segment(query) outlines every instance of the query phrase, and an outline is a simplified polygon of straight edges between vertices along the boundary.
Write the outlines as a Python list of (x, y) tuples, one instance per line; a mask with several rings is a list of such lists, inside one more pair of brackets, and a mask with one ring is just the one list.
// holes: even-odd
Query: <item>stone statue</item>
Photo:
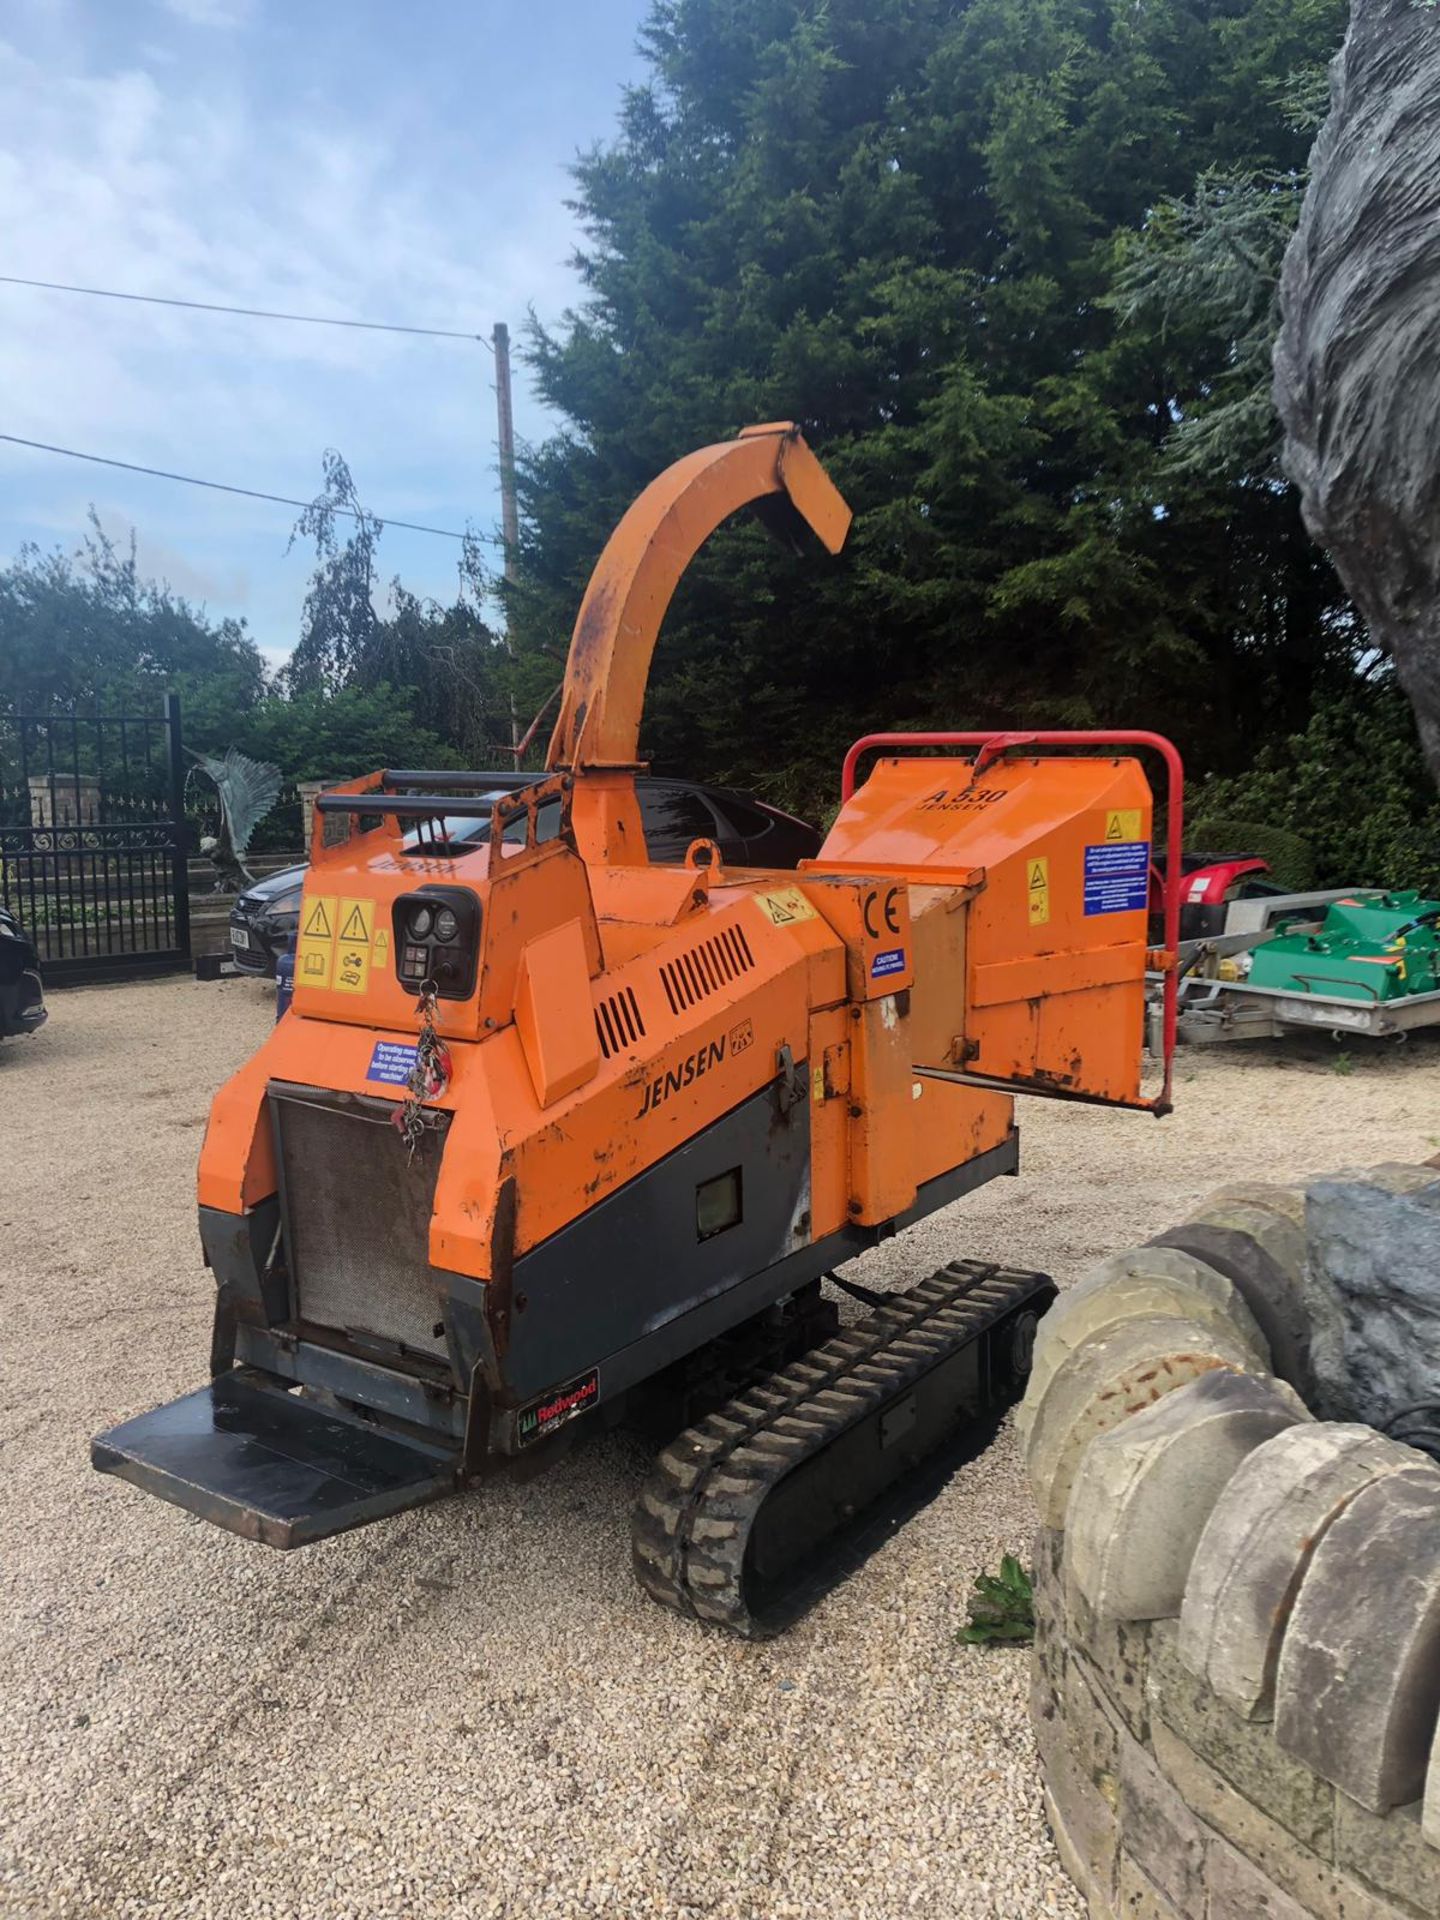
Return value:
[(1440, 9), (1425, 0), (1354, 0), (1349, 33), (1331, 68), (1331, 110), (1314, 146), (1310, 187), (1281, 274), (1281, 328), (1274, 355), (1274, 394), (1285, 432), (1284, 464), (1301, 492), (1306, 526), (1329, 553), (1377, 644), (1393, 657), (1399, 679), (1414, 708), (1427, 764), (1440, 783), (1440, 275)]
[(281, 784), (280, 772), (272, 764), (253, 761), (232, 747), (221, 757), (192, 753), (197, 765), (216, 784), (220, 802), (220, 833), (202, 838), (199, 848), (210, 858), (216, 870), (215, 892), (236, 892), (253, 879), (242, 859), (255, 827), (277, 802)]

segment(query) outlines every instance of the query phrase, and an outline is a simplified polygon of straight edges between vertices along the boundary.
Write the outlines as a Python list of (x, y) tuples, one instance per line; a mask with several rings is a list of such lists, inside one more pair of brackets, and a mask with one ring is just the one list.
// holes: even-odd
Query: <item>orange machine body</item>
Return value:
[[(673, 868), (647, 862), (632, 785), (641, 694), (659, 620), (689, 553), (745, 499), (778, 497), (838, 548), (849, 514), (793, 428), (775, 428), (688, 457), (636, 502), (600, 564), (578, 620), (548, 778), (494, 812), (488, 843), (436, 841), (396, 793), (444, 776), (373, 775), (321, 799), (301, 914), (293, 1008), (215, 1099), (198, 1172), (207, 1249), (241, 1244), (244, 1223), (264, 1216), (255, 1276), (232, 1274), (218, 1354), (328, 1382), (344, 1358), (418, 1420), (396, 1379), (422, 1378), (465, 1430), (468, 1467), (522, 1444), (529, 1404), (580, 1376), (585, 1405), (625, 1388), (910, 1220), (1016, 1164), (1015, 1091), (1142, 1105), (1141, 1072), (1150, 786), (1133, 758), (1023, 754), (996, 759), (887, 757), (843, 807), (817, 860), (798, 873), (726, 871), (706, 842)], [(414, 1165), (389, 1121), (406, 1102), (422, 999), (403, 977), (416, 904), (445, 893), (475, 902), (474, 950), (432, 1004), (449, 1076), (421, 1101), (428, 1137)], [(370, 1270), (382, 1241), (391, 1267), (406, 1247), (404, 1329), (389, 1324)], [(308, 1265), (331, 1276), (309, 1295)]]

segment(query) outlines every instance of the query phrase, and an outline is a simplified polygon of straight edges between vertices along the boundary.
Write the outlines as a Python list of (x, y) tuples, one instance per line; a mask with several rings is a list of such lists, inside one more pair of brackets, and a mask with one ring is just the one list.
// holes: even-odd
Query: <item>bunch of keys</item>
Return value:
[(452, 1070), (451, 1055), (435, 1030), (436, 986), (432, 979), (421, 985), (419, 1000), (419, 1030), (414, 1063), (406, 1083), (406, 1099), (395, 1108), (391, 1121), (406, 1144), (412, 1162), (423, 1133), (434, 1123), (426, 1116), (423, 1103), (439, 1096), (449, 1084)]

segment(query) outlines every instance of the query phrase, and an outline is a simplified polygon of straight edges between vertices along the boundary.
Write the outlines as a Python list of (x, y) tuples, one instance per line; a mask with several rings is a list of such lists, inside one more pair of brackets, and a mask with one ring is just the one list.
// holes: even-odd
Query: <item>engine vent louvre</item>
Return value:
[(627, 986), (599, 1002), (595, 1010), (596, 1031), (602, 1055), (607, 1059), (637, 1044), (646, 1035), (644, 1021), (633, 989)]
[(743, 930), (738, 926), (730, 926), (661, 966), (660, 974), (672, 1013), (679, 1014), (752, 969), (755, 963)]

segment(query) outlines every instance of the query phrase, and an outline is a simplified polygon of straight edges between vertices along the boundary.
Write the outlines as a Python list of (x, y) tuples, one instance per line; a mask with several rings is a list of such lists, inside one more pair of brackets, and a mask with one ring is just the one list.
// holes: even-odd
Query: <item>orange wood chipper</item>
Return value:
[[(960, 1258), (908, 1291), (877, 1296), (834, 1270), (939, 1207), (1018, 1166), (1015, 1092), (1166, 1111), (1173, 1009), (1160, 1092), (1141, 1094), (1146, 966), (1173, 966), (1175, 898), (1164, 950), (1146, 952), (1152, 790), (1129, 746), (1157, 746), (1170, 760), (1170, 874), (1179, 874), (1179, 762), (1151, 735), (878, 735), (851, 750), (841, 810), (818, 858), (795, 872), (727, 870), (707, 840), (670, 867), (648, 862), (634, 788), (641, 705), (660, 622), (687, 562), (720, 522), (751, 502), (781, 534), (806, 525), (836, 553), (851, 513), (796, 429), (778, 423), (691, 454), (662, 474), (630, 508), (602, 554), (579, 610), (546, 774), (495, 801), (493, 775), (387, 770), (320, 797), (302, 909), (292, 1008), (214, 1101), (198, 1167), (200, 1233), (217, 1288), (210, 1384), (95, 1439), (93, 1464), (256, 1541), (293, 1547), (555, 1456), (587, 1425), (642, 1411), (671, 1432), (634, 1513), (635, 1571), (658, 1601), (749, 1635), (775, 1630), (976, 1442), (1024, 1383), (1037, 1319), (1055, 1294), (1046, 1276)], [(825, 1279), (869, 1309), (842, 1331)], [(864, 785), (853, 785), (860, 753), (882, 752)], [(489, 835), (442, 830), (457, 819), (490, 821)]]

